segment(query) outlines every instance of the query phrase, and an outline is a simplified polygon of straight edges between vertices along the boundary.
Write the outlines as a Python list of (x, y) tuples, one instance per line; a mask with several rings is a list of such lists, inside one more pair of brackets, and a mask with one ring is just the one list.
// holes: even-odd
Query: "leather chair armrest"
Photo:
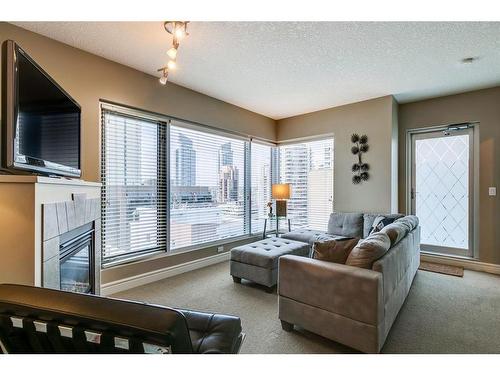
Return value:
[(279, 270), (278, 295), (284, 297), (365, 323), (375, 325), (383, 319), (383, 279), (381, 273), (371, 270), (292, 255), (286, 255), (279, 258)]

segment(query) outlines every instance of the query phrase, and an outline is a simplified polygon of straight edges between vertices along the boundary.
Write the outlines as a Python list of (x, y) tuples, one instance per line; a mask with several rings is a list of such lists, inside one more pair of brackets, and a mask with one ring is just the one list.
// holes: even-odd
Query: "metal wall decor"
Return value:
[(352, 165), (352, 172), (354, 172), (352, 179), (353, 184), (358, 184), (369, 179), (369, 174), (368, 172), (369, 168), (369, 164), (363, 163), (362, 159), (362, 155), (369, 150), (368, 139), (366, 135), (359, 136), (357, 133), (351, 135), (351, 142), (354, 144), (351, 148), (352, 155), (358, 155), (358, 162)]

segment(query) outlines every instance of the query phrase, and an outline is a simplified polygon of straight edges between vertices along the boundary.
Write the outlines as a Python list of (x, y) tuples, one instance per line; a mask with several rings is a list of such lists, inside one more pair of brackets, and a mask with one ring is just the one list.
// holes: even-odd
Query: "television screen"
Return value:
[(20, 169), (47, 174), (54, 174), (80, 177), (80, 119), (81, 111), (80, 106), (25, 53), (19, 46), (12, 42), (11, 74), (6, 78), (10, 82), (11, 92), (12, 119), (11, 124), (3, 124), (11, 127), (11, 137), (5, 141), (11, 142), (11, 162), (9, 168)]

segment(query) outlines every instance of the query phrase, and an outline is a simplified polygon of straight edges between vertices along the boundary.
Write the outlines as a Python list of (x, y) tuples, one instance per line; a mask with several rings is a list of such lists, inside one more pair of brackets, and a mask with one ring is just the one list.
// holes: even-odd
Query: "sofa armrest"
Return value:
[(278, 293), (280, 297), (284, 297), (365, 323), (375, 325), (383, 318), (383, 292), (382, 273), (366, 269), (291, 255), (286, 255), (279, 258), (279, 272)]

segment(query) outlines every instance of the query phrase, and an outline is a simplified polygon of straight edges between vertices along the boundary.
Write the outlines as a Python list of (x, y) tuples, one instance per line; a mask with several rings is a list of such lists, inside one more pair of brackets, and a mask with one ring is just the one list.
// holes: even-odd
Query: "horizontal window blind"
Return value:
[(259, 233), (263, 231), (264, 227), (264, 218), (270, 213), (266, 203), (271, 202), (272, 174), (272, 160), (274, 147), (253, 142), (251, 146), (251, 178), (251, 227), (252, 233)]
[(243, 140), (203, 131), (194, 129), (192, 125), (183, 127), (181, 121), (173, 121), (170, 130), (170, 249), (182, 248), (239, 236), (248, 233), (245, 192), (245, 155), (249, 143)]
[(292, 184), (292, 198), (287, 202), (293, 228), (307, 227), (326, 230), (329, 216), (333, 208), (333, 138), (285, 145), (279, 147), (257, 142), (251, 142), (245, 138), (177, 120), (167, 122), (150, 116), (102, 108), (102, 254), (104, 263), (134, 257), (148, 252), (186, 249), (263, 231), (264, 219), (269, 211), (267, 203), (272, 201), (271, 190), (273, 181)]
[(292, 187), (291, 198), (288, 202), (288, 214), (291, 218), (292, 229), (304, 227), (326, 231), (330, 213), (333, 209), (333, 138), (283, 145), (279, 147), (279, 153), (280, 183), (291, 183)]
[(105, 262), (110, 260), (158, 250), (166, 251), (167, 231), (166, 225), (167, 211), (166, 188), (166, 124), (132, 117), (103, 110), (102, 115), (102, 167), (101, 171), (102, 185), (102, 255)]

